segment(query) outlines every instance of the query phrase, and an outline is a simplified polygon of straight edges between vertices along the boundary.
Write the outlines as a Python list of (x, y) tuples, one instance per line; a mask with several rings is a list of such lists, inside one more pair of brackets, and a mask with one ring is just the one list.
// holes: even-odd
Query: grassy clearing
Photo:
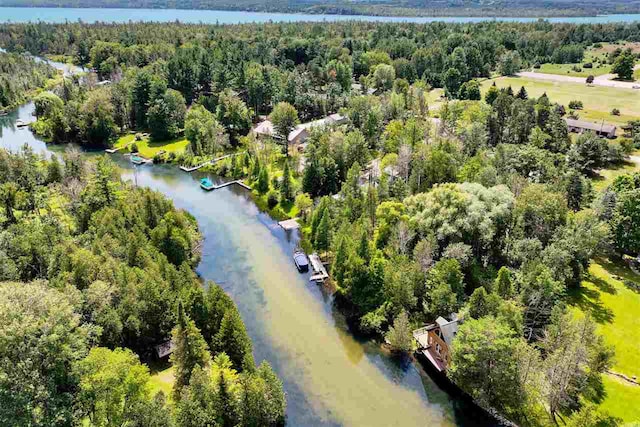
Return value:
[(167, 141), (152, 141), (146, 136), (139, 141), (135, 141), (135, 134), (126, 134), (128, 135), (121, 136), (114, 145), (114, 148), (124, 148), (135, 142), (138, 148), (140, 155), (146, 158), (152, 158), (161, 151), (164, 151), (168, 153), (172, 152), (179, 154), (185, 151), (189, 143), (186, 138), (178, 138)]
[[(538, 97), (545, 93), (549, 96), (552, 102), (557, 102), (566, 106), (573, 100), (583, 101), (584, 109), (578, 112), (581, 119), (597, 122), (602, 121), (620, 125), (632, 120), (640, 118), (640, 98), (638, 90), (585, 85), (576, 83), (547, 81), (518, 77), (500, 77), (482, 82), (482, 92), (486, 92), (494, 81), (499, 88), (511, 86), (516, 92), (523, 85), (531, 97)], [(618, 108), (622, 115), (616, 116), (609, 114), (613, 108)]]
[[(636, 172), (640, 169), (638, 164), (629, 161), (614, 167), (606, 169), (601, 170), (598, 177), (593, 180), (594, 189), (599, 191), (611, 184), (616, 177), (625, 174), (630, 174)], [(634, 155), (638, 155), (637, 151)]]
[[(590, 75), (597, 76), (610, 73), (611, 66), (607, 64), (593, 64), (593, 68), (584, 68), (584, 64), (542, 64), (540, 69), (534, 69), (534, 72), (550, 74), (565, 75), (569, 76), (582, 77), (586, 78)], [(574, 66), (575, 67), (581, 68), (581, 71), (573, 71)]]
[(603, 379), (603, 383), (606, 394), (603, 400), (600, 404), (600, 407), (609, 413), (618, 417), (622, 418), (624, 422), (632, 422), (640, 420), (640, 386), (634, 386), (618, 378), (604, 374)]
[(168, 366), (163, 369), (156, 368), (158, 369), (151, 368), (151, 380), (150, 378), (152, 396), (161, 391), (164, 393), (167, 398), (170, 398), (173, 385), (174, 381), (174, 372), (173, 367)]
[[(640, 318), (637, 314), (640, 310), (640, 294), (628, 288), (624, 283), (624, 279), (640, 282), (640, 276), (632, 271), (621, 261), (604, 258), (599, 258), (594, 261), (589, 270), (589, 274), (582, 284), (581, 288), (570, 292), (568, 300), (573, 309), (591, 315), (598, 325), (598, 332), (603, 334), (606, 342), (614, 347), (616, 353), (614, 363), (610, 370), (630, 376), (640, 376)], [(640, 386), (634, 386), (608, 375), (603, 375), (604, 397), (601, 403), (602, 407), (612, 414), (628, 422), (640, 419)]]

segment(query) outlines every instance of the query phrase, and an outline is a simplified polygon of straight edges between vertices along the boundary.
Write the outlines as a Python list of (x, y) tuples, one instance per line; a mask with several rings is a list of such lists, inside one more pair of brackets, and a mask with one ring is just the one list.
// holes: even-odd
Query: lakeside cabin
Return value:
[(450, 351), (453, 340), (457, 333), (460, 322), (456, 314), (452, 314), (449, 320), (439, 316), (434, 323), (413, 331), (413, 335), (418, 344), (418, 352), (424, 355), (433, 367), (439, 372), (445, 372), (451, 361)]
[(608, 124), (602, 123), (600, 124), (581, 120), (577, 120), (565, 118), (569, 132), (582, 133), (587, 131), (591, 131), (595, 133), (599, 136), (609, 138), (611, 139), (616, 137), (616, 126)]
[[(346, 118), (338, 113), (335, 113), (321, 119), (305, 123), (300, 124), (293, 129), (289, 134), (287, 139), (289, 146), (295, 147), (301, 151), (304, 149), (304, 144), (309, 135), (310, 128), (344, 124), (346, 122)], [(258, 124), (252, 131), (259, 137), (268, 137), (277, 138), (273, 124), (270, 120), (266, 119)]]

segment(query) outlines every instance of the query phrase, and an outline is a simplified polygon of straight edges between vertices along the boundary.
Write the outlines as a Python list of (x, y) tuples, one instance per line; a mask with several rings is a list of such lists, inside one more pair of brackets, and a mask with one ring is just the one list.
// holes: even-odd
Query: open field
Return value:
[(139, 141), (135, 141), (135, 134), (126, 134), (128, 135), (121, 136), (114, 145), (114, 148), (124, 148), (135, 142), (138, 148), (138, 151), (140, 155), (146, 158), (153, 158), (158, 153), (163, 150), (168, 153), (173, 152), (177, 154), (184, 152), (189, 143), (186, 138), (179, 138), (167, 141), (160, 141), (158, 142), (152, 141), (147, 137), (143, 137), (143, 139)]
[(613, 181), (618, 175), (629, 174), (640, 171), (640, 152), (637, 151), (630, 156), (629, 160), (620, 165), (610, 168), (600, 170), (597, 178), (593, 180), (594, 189), (599, 191), (603, 189), (613, 182)]
[[(538, 97), (545, 93), (549, 96), (551, 101), (567, 106), (570, 101), (579, 100), (583, 102), (585, 108), (578, 112), (581, 119), (599, 122), (603, 120), (613, 124), (620, 125), (635, 119), (640, 119), (640, 90), (605, 87), (566, 82), (559, 82), (520, 77), (501, 77), (493, 79), (489, 79), (482, 82), (483, 95), (494, 81), (499, 88), (512, 86), (515, 92), (523, 85), (531, 97)], [(618, 108), (622, 115), (616, 116), (609, 114), (613, 108)]]
[[(589, 75), (598, 76), (610, 73), (611, 66), (607, 64), (594, 64), (593, 68), (584, 68), (582, 64), (542, 64), (541, 68), (532, 70), (535, 72), (540, 73), (564, 75), (587, 78)], [(582, 69), (582, 71), (574, 71), (572, 67), (576, 66)]]
[[(569, 297), (569, 304), (576, 310), (590, 315), (598, 325), (598, 331), (604, 335), (606, 342), (615, 348), (615, 359), (611, 370), (631, 377), (640, 375), (640, 318), (637, 314), (640, 310), (640, 294), (628, 288), (622, 280), (626, 279), (640, 283), (640, 275), (636, 274), (620, 261), (606, 258), (599, 258), (594, 261), (589, 270), (589, 274), (582, 284), (581, 288), (570, 292)], [(604, 409), (627, 422), (640, 420), (640, 386), (636, 386), (606, 374), (603, 379), (605, 396), (601, 404)]]

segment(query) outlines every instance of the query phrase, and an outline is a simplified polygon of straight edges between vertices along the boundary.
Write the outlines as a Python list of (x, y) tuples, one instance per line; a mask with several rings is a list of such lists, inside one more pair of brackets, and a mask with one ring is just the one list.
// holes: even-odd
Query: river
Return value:
[[(493, 424), (475, 407), (444, 391), (411, 360), (391, 358), (376, 342), (358, 340), (348, 330), (343, 317), (334, 309), (332, 297), (323, 288), (308, 281), (308, 275), (299, 275), (290, 256), (299, 238), (297, 232), (285, 232), (267, 215), (258, 210), (245, 190), (231, 186), (212, 192), (204, 192), (199, 188), (198, 179), (203, 175), (183, 173), (174, 165), (146, 165), (135, 168), (124, 156), (117, 154), (112, 157), (120, 167), (124, 178), (163, 193), (179, 208), (186, 209), (195, 216), (204, 237), (202, 260), (196, 270), (206, 280), (212, 280), (221, 285), (237, 304), (253, 342), (254, 354), (257, 361), (268, 360), (283, 381), (288, 400), (287, 423), (293, 426), (485, 426)], [(4, 117), (0, 117), (0, 147), (16, 150), (26, 143), (36, 151), (48, 155), (61, 153), (63, 146), (48, 146), (26, 128), (16, 129), (15, 120), (32, 121), (33, 103), (27, 103)]]
[[(441, 22), (470, 23), (492, 20), (515, 22), (535, 22), (539, 18), (531, 17), (395, 17), (355, 15), (306, 14), (270, 13), (235, 11), (169, 9), (128, 9), (106, 8), (37, 8), (15, 7), (0, 7), (0, 22), (24, 22), (37, 21), (50, 22), (81, 21), (89, 23), (96, 22), (126, 22), (130, 21), (159, 22), (171, 22), (176, 20), (187, 23), (235, 24), (240, 23), (288, 22), (309, 21), (317, 22), (355, 20), (363, 21), (406, 22), (424, 23), (437, 21)], [(564, 23), (590, 24), (640, 21), (640, 14), (617, 14), (591, 17), (558, 17), (544, 18), (551, 22)]]

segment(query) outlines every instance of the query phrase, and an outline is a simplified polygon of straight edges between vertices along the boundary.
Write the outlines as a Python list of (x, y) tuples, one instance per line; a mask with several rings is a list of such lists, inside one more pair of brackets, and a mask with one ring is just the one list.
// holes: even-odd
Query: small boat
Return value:
[(137, 165), (140, 165), (146, 163), (146, 161), (145, 159), (141, 157), (136, 155), (132, 155), (130, 159), (131, 162)]
[(6, 111), (2, 110), (1, 112), (0, 110), (0, 117), (7, 116), (9, 113)]
[(208, 178), (203, 178), (200, 180), (200, 184), (201, 188), (207, 191), (213, 190), (215, 187), (212, 181), (207, 177)]
[(305, 253), (301, 251), (295, 251), (293, 256), (294, 262), (299, 272), (307, 272), (309, 269), (308, 259)]
[(26, 123), (23, 121), (19, 119), (15, 121), (15, 123), (18, 128), (22, 128), (28, 126), (28, 123)]

